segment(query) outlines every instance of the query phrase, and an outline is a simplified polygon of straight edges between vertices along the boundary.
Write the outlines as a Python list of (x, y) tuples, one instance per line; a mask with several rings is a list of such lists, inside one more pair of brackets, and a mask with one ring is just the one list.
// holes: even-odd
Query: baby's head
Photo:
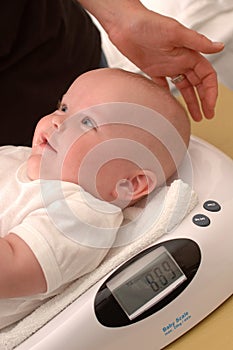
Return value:
[(58, 179), (78, 184), (96, 197), (124, 207), (137, 201), (152, 191), (155, 187), (163, 184), (169, 177), (175, 173), (186, 152), (190, 136), (190, 124), (184, 109), (169, 92), (159, 87), (150, 80), (140, 75), (117, 69), (106, 68), (88, 72), (77, 78), (63, 97), (58, 110), (51, 114), (41, 119), (37, 125), (34, 135), (31, 155), (28, 161), (28, 176), (33, 180), (40, 178), (47, 179)]

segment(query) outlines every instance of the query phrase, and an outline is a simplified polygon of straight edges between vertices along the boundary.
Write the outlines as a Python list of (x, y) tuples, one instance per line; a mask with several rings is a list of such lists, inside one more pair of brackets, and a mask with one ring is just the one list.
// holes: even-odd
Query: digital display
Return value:
[(133, 319), (165, 297), (187, 279), (185, 275), (175, 260), (165, 247), (161, 246), (135, 261), (110, 280), (107, 284), (107, 286), (116, 300), (127, 315), (129, 319)]

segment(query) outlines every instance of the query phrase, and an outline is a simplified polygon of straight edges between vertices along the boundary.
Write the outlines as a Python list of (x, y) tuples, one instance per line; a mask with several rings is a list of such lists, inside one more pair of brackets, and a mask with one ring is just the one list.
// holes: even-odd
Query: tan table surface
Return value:
[[(167, 350), (233, 350), (233, 297), (231, 297), (210, 315), (195, 327), (183, 336), (165, 348)], [(232, 158), (233, 158), (233, 92), (220, 85), (219, 88), (219, 94), (215, 118), (211, 120), (204, 120), (199, 123), (191, 122), (192, 128), (192, 134), (204, 139), (217, 147)]]

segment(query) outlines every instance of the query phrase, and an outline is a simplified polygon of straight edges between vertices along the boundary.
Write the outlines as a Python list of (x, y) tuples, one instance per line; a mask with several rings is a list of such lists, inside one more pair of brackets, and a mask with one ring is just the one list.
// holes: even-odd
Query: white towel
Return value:
[[(120, 235), (118, 247), (111, 250), (100, 266), (95, 270), (74, 282), (62, 293), (56, 296), (41, 306), (28, 316), (14, 325), (4, 329), (0, 333), (0, 350), (11, 350), (33, 334), (47, 323), (103, 277), (115, 268), (136, 254), (152, 244), (160, 237), (164, 234), (169, 232), (182, 221), (187, 214), (198, 204), (198, 198), (194, 191), (186, 184), (180, 180), (175, 180), (170, 187), (164, 187), (158, 191), (149, 201), (146, 206), (146, 210), (141, 210), (138, 208), (133, 208), (125, 210), (125, 217), (131, 220), (131, 224), (127, 225), (120, 230)], [(134, 230), (133, 243), (132, 240), (132, 234), (130, 239), (132, 243), (122, 246), (122, 237), (127, 239), (129, 231), (132, 233), (132, 229)]]

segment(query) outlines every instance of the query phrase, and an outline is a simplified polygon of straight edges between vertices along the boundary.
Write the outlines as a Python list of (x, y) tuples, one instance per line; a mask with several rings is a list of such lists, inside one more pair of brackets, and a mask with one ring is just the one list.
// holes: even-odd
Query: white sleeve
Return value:
[[(46, 208), (36, 210), (26, 217), (22, 223), (12, 229), (11, 232), (16, 234), (28, 244), (40, 264), (47, 282), (47, 294), (83, 275), (91, 271), (97, 267), (110, 249), (110, 242), (113, 243), (117, 232), (122, 220), (122, 214), (119, 209), (107, 214), (106, 210), (102, 211), (95, 210), (86, 204), (80, 197), (75, 194), (66, 199), (65, 203), (70, 210), (64, 210), (64, 203), (61, 201), (54, 202)], [(110, 233), (111, 239), (108, 240), (106, 245), (97, 247), (93, 244), (88, 246), (78, 240), (78, 233), (88, 227), (92, 229), (89, 230), (89, 236), (101, 227), (105, 230), (106, 233)], [(69, 239), (69, 232), (77, 232), (77, 239)], [(81, 214), (78, 220), (74, 220), (71, 213), (76, 214), (77, 212)], [(81, 232), (83, 237), (85, 237), (85, 232)], [(83, 225), (84, 221), (88, 224)]]

